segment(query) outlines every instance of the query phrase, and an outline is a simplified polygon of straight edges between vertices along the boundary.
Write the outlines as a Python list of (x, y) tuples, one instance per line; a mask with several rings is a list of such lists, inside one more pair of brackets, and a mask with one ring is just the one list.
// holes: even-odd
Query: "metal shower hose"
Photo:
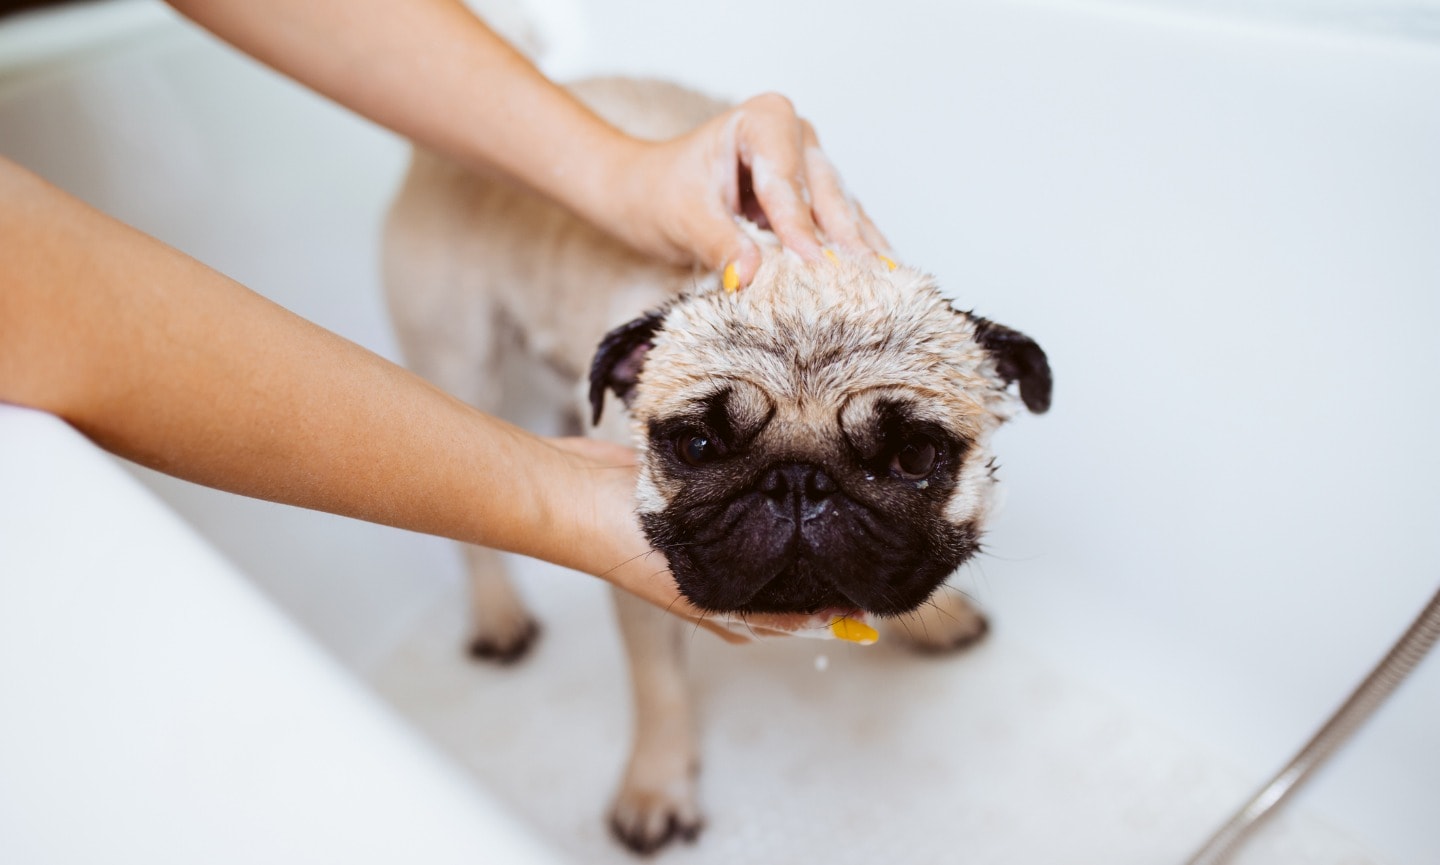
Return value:
[(1440, 638), (1440, 592), (1437, 592), (1405, 633), (1381, 661), (1291, 761), (1281, 770), (1189, 860), (1188, 865), (1221, 865), (1229, 861), (1258, 825), (1273, 812), (1350, 738), (1421, 661)]

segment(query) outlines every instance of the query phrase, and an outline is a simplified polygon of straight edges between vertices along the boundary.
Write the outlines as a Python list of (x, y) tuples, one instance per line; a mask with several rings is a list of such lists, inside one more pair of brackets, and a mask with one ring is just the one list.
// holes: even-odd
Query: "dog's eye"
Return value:
[(697, 467), (702, 466), (722, 457), (725, 453), (725, 448), (719, 440), (700, 433), (691, 433), (679, 437), (676, 441), (676, 447), (677, 455), (687, 464)]
[(914, 435), (906, 440), (892, 458), (890, 468), (893, 473), (907, 480), (920, 480), (926, 478), (934, 471), (939, 453), (939, 448), (934, 440), (924, 435)]

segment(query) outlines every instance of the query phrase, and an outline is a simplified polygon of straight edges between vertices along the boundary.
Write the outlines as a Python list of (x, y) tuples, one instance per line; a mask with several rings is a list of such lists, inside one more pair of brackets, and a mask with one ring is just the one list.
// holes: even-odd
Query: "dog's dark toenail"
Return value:
[(950, 645), (949, 651), (959, 651), (970, 648), (984, 640), (989, 633), (990, 627), (988, 619), (981, 618), (979, 627), (972, 633), (960, 638)]
[(678, 825), (678, 836), (687, 843), (694, 843), (698, 838), (704, 827), (704, 822), (698, 820), (693, 823)]
[(488, 637), (477, 637), (468, 644), (468, 654), (472, 658), (502, 665), (512, 665), (526, 657), (540, 634), (540, 626), (532, 619), (512, 640), (501, 642)]
[(652, 837), (645, 834), (643, 830), (627, 828), (618, 819), (612, 818), (611, 825), (612, 832), (623, 845), (636, 854), (648, 856), (656, 852), (669, 841), (674, 832), (673, 817), (661, 833)]
[(918, 643), (914, 645), (915, 650), (924, 655), (941, 656), (960, 652), (968, 649), (983, 641), (989, 635), (990, 627), (988, 619), (982, 617), (977, 629), (949, 643), (942, 644), (924, 643)]

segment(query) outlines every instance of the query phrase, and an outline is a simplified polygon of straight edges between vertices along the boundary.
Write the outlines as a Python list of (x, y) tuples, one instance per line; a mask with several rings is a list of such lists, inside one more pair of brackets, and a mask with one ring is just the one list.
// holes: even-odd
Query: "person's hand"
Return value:
[(760, 249), (737, 225), (736, 216), (759, 217), (760, 211), (783, 245), (808, 260), (820, 258), (825, 243), (856, 251), (889, 252), (886, 240), (843, 186), (838, 174), (821, 149), (813, 126), (798, 116), (789, 100), (775, 93), (753, 98), (669, 142), (643, 143), (630, 153), (628, 169), (617, 173), (613, 203), (617, 219), (606, 227), (640, 250), (679, 264), (698, 263), (718, 271), (732, 265), (740, 286), (749, 284), (760, 264)]
[(634, 492), (637, 472), (634, 453), (630, 448), (585, 438), (550, 439), (550, 443), (565, 455), (568, 494), (561, 505), (566, 511), (563, 517), (571, 527), (568, 536), (577, 545), (572, 558), (583, 563), (581, 568), (734, 644), (761, 638), (800, 635), (833, 638), (829, 627), (834, 617), (823, 615), (726, 615), (704, 612), (681, 596), (662, 554), (652, 548), (641, 532), (634, 514)]

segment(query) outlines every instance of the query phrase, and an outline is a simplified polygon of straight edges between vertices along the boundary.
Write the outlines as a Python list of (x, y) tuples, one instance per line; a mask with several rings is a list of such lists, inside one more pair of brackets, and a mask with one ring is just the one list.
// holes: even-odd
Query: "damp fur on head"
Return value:
[(1014, 414), (1014, 399), (996, 380), (992, 359), (974, 338), (974, 324), (944, 297), (933, 276), (903, 265), (892, 272), (873, 256), (839, 255), (835, 261), (805, 262), (791, 252), (769, 248), (751, 285), (729, 295), (710, 282), (701, 283), (663, 309), (641, 376), (647, 386), (639, 388), (630, 410), (635, 419), (649, 416), (722, 378), (741, 378), (760, 383), (778, 398), (796, 402), (863, 388), (894, 386), (921, 390), (928, 384), (938, 402), (954, 406), (953, 421), (973, 434)]
[[(615, 386), (630, 411), (633, 432), (642, 453), (636, 508), (648, 537), (667, 557), (684, 594), (701, 608), (798, 611), (849, 602), (884, 615), (912, 609), (978, 548), (995, 481), (989, 438), (1020, 402), (1007, 386), (1018, 377), (1026, 403), (1048, 404), (1049, 375), (1042, 351), (1024, 336), (952, 307), (931, 276), (909, 267), (892, 268), (876, 257), (838, 254), (813, 263), (771, 246), (750, 286), (735, 293), (703, 282), (661, 308), (611, 333), (601, 351), (634, 377)], [(776, 475), (822, 479), (837, 491), (831, 521), (844, 531), (800, 524), (799, 514), (773, 526), (754, 515), (759, 487), (790, 489)], [(895, 438), (908, 436), (943, 457), (935, 474), (895, 481), (882, 467)], [(677, 450), (699, 439), (726, 452), (724, 460), (702, 472), (676, 458)], [(736, 536), (716, 535), (712, 523), (730, 527)], [(760, 582), (793, 584), (788, 594)], [(751, 594), (737, 587), (749, 580), (759, 586)], [(794, 542), (773, 535), (785, 531), (798, 533)], [(811, 553), (792, 553), (796, 542)]]

